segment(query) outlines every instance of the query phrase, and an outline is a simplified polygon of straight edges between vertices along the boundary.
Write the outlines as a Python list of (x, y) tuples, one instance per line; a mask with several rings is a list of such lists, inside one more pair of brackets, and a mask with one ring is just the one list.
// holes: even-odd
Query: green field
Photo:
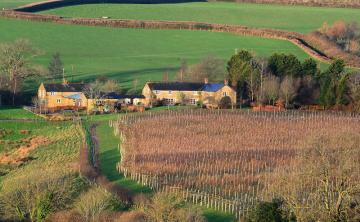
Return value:
[[(124, 29), (53, 24), (22, 21), (6, 19), (0, 19), (0, 28), (7, 31), (1, 33), (0, 42), (8, 42), (20, 38), (28, 39), (36, 46), (43, 50), (44, 54), (36, 59), (37, 62), (47, 66), (50, 60), (51, 55), (57, 51), (61, 53), (65, 66), (66, 77), (71, 81), (91, 81), (102, 75), (118, 80), (124, 89), (132, 88), (134, 79), (138, 80), (137, 88), (138, 92), (142, 87), (144, 82), (151, 80), (161, 80), (164, 72), (174, 74), (183, 59), (187, 60), (189, 64), (194, 63), (207, 56), (212, 55), (228, 61), (236, 48), (250, 50), (260, 56), (268, 56), (276, 52), (293, 53), (302, 60), (308, 57), (301, 49), (287, 41), (252, 37), (238, 36), (226, 33), (215, 33), (203, 31)], [(26, 87), (34, 92), (39, 83)]]
[(0, 0), (0, 9), (4, 8), (8, 9), (9, 8), (13, 8), (24, 5), (29, 4), (34, 2), (38, 2), (40, 0)]
[(253, 27), (272, 28), (307, 33), (319, 28), (325, 22), (332, 23), (337, 20), (354, 21), (360, 22), (360, 10), (347, 8), (330, 8), (274, 5), (254, 4), (224, 3), (216, 3), (198, 2), (196, 3), (166, 4), (95, 4), (71, 6), (44, 11), (40, 13), (59, 15), (69, 17), (90, 17), (99, 18), (103, 16), (107, 16), (113, 18), (132, 19), (155, 20), (188, 21), (194, 21), (214, 23), (243, 25)]
[[(81, 141), (81, 136), (79, 133), (79, 127), (75, 126), (68, 122), (55, 122), (37, 121), (29, 122), (8, 121), (0, 123), (0, 128), (7, 131), (9, 133), (2, 136), (0, 140), (3, 141), (0, 145), (0, 155), (4, 152), (8, 152), (17, 149), (22, 143), (17, 144), (14, 142), (27, 138), (32, 138), (38, 136), (42, 136), (48, 138), (48, 144), (45, 145), (41, 144), (29, 154), (31, 159), (20, 166), (14, 168), (2, 178), (3, 183), (16, 183), (16, 179), (24, 178), (28, 174), (34, 174), (38, 173), (39, 169), (48, 171), (52, 170), (56, 171), (71, 172), (76, 173), (77, 169), (79, 150)], [(22, 130), (29, 130), (29, 133), (25, 135), (19, 132)]]
[[(5, 108), (0, 108), (0, 120), (8, 119), (6, 120), (13, 119), (11, 120), (18, 119), (39, 119), (40, 121), (41, 117), (37, 116), (30, 112), (21, 108), (3, 107)], [(0, 127), (1, 129), (1, 125)]]

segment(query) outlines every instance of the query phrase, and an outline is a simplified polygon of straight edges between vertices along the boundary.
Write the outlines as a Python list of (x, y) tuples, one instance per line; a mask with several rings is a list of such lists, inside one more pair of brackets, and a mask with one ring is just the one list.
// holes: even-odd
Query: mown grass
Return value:
[[(6, 19), (0, 19), (1, 30), (7, 30), (0, 35), (0, 42), (8, 42), (20, 38), (29, 39), (31, 43), (43, 50), (44, 54), (34, 61), (47, 66), (53, 53), (60, 52), (64, 63), (66, 76), (69, 81), (91, 81), (100, 76), (105, 76), (119, 81), (120, 85), (124, 90), (135, 89), (134, 79), (138, 80), (136, 90), (140, 91), (146, 81), (154, 81), (161, 80), (164, 73), (169, 72), (170, 78), (174, 75), (182, 60), (187, 60), (189, 64), (197, 63), (203, 58), (209, 55), (215, 56), (227, 61), (236, 49), (247, 49), (260, 56), (268, 56), (276, 52), (291, 53), (303, 60), (308, 57), (301, 49), (287, 41), (252, 37), (238, 36), (226, 33), (215, 33), (203, 31), (173, 30), (153, 30), (94, 27), (31, 22)], [(34, 93), (41, 79), (26, 84), (25, 89)]]
[(343, 8), (312, 7), (298, 6), (267, 5), (265, 4), (248, 4), (211, 2), (197, 2), (195, 3), (165, 4), (95, 4), (71, 6), (54, 9), (40, 12), (41, 13), (59, 15), (67, 17), (84, 17), (99, 18), (106, 16), (113, 18), (155, 20), (186, 21), (193, 21), (214, 23), (244, 25), (252, 27), (271, 28), (307, 33), (319, 28), (325, 22), (332, 23), (337, 20), (354, 21), (360, 22), (359, 9)]
[(116, 170), (116, 166), (120, 159), (121, 158), (119, 150), (118, 151), (119, 138), (113, 134), (113, 130), (108, 124), (108, 122), (97, 122), (98, 125), (96, 129), (97, 136), (99, 143), (100, 150), (99, 151), (100, 165), (101, 173), (107, 177), (110, 181), (115, 183), (121, 186), (129, 189), (135, 193), (141, 192), (146, 193), (151, 192), (150, 188), (141, 185), (125, 177)]
[[(22, 120), (26, 120), (30, 119), (33, 120), (38, 119), (36, 120), (41, 120), (42, 118), (28, 111), (21, 108), (11, 107), (0, 107), (0, 120), (16, 120), (14, 119)], [(0, 127), (1, 129), (1, 125)]]

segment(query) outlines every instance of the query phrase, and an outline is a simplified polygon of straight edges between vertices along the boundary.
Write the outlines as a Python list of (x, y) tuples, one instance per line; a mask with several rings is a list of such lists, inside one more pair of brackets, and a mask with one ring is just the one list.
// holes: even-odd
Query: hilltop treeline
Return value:
[(231, 2), (242, 3), (247, 3), (268, 4), (275, 4), (294, 5), (315, 6), (330, 7), (360, 7), (360, 2), (357, 0), (218, 0), (221, 1)]

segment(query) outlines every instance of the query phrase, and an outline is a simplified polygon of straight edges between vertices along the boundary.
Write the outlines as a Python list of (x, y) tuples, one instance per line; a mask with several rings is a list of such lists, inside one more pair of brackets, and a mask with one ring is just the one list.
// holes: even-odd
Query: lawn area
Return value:
[(30, 119), (34, 120), (35, 119), (41, 120), (42, 118), (38, 116), (37, 116), (30, 112), (21, 108), (5, 107), (0, 107), (0, 120), (9, 119)]
[[(211, 54), (227, 61), (236, 49), (247, 49), (260, 56), (268, 56), (276, 52), (293, 53), (302, 60), (308, 57), (300, 48), (287, 41), (254, 37), (239, 36), (226, 33), (217, 33), (202, 31), (174, 30), (152, 30), (94, 27), (31, 22), (6, 19), (0, 19), (0, 28), (7, 31), (1, 33), (0, 42), (6, 42), (21, 38), (28, 39), (37, 47), (41, 48), (44, 52), (42, 56), (36, 58), (36, 62), (47, 66), (53, 53), (58, 51), (62, 56), (65, 67), (66, 78), (70, 81), (90, 81), (99, 76), (106, 76), (118, 80), (122, 88), (126, 90), (135, 88), (134, 79), (138, 80), (136, 90), (140, 91), (146, 81), (151, 81), (161, 80), (164, 73), (169, 71), (170, 77), (174, 75), (182, 60), (186, 59), (190, 65)], [(28, 91), (34, 93), (41, 79), (37, 79), (25, 86)]]
[(39, 12), (42, 13), (58, 15), (69, 17), (88, 17), (99, 18), (106, 16), (113, 18), (130, 19), (156, 20), (185, 21), (193, 21), (214, 23), (243, 25), (252, 27), (271, 28), (307, 33), (319, 28), (325, 22), (332, 23), (337, 20), (354, 21), (360, 22), (360, 9), (342, 8), (313, 7), (297, 6), (290, 6), (255, 4), (224, 3), (218, 2), (196, 2), (194, 3), (164, 4), (95, 4), (71, 6)]

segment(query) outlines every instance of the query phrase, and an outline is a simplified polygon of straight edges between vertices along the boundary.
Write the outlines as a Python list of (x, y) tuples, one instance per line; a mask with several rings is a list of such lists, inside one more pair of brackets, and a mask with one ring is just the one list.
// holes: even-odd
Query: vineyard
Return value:
[(235, 111), (212, 111), (195, 110), (189, 111), (158, 113), (154, 114), (150, 113), (136, 116), (121, 116), (117, 121), (111, 122), (113, 126), (117, 125), (115, 132), (120, 138), (122, 142), (120, 151), (122, 158), (117, 169), (125, 175), (155, 190), (161, 190), (177, 192), (191, 202), (233, 214), (239, 219), (246, 214), (249, 208), (259, 200), (263, 200), (272, 196), (269, 188), (273, 183), (277, 170), (295, 164), (295, 156), (300, 152), (309, 148), (307, 141), (313, 138), (337, 138), (339, 134), (360, 133), (360, 119), (356, 116), (348, 114), (314, 113), (287, 112), (281, 113), (270, 113)]

